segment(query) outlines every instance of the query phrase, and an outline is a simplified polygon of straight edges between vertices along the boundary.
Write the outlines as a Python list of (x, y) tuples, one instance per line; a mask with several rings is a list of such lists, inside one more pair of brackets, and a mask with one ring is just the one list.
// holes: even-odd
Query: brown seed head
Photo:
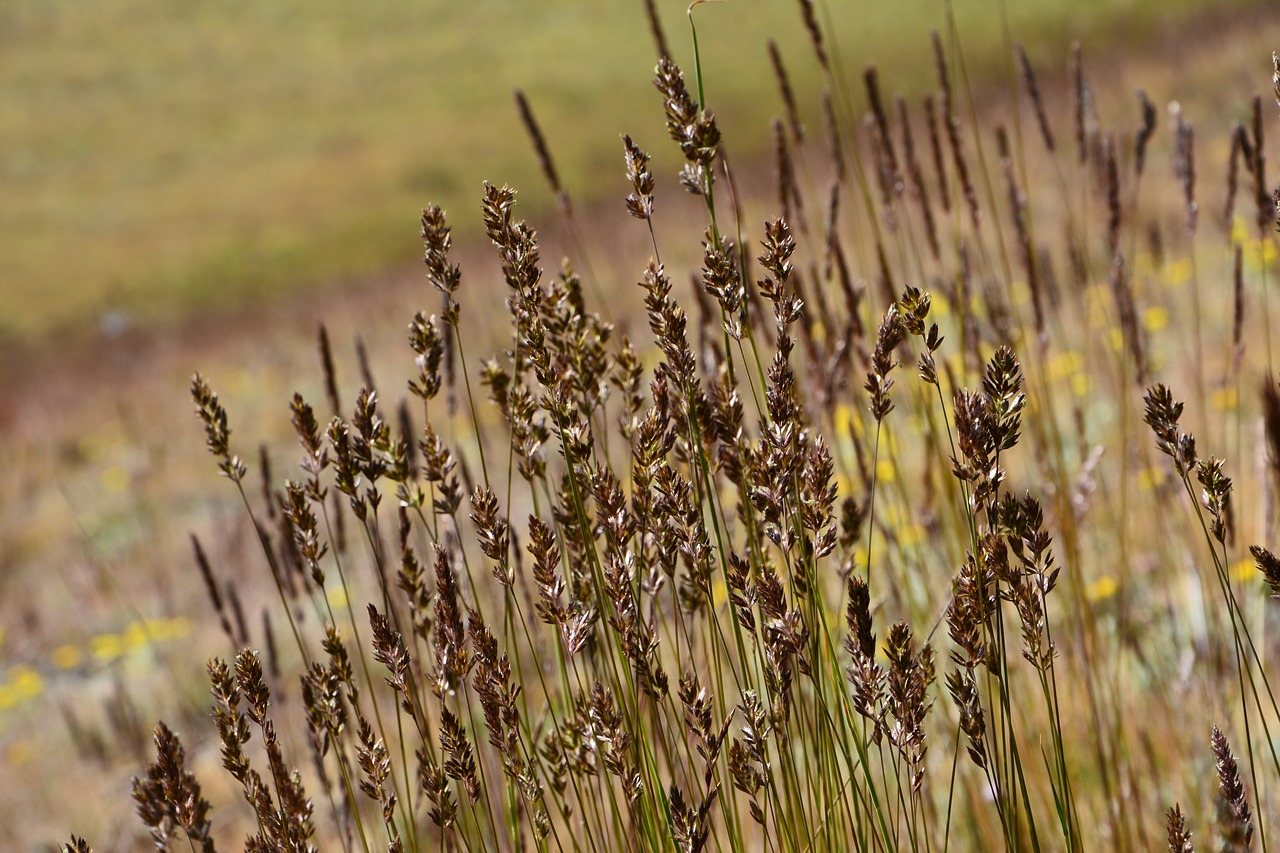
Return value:
[(1251, 849), (1254, 826), (1250, 808), (1236, 759), (1225, 736), (1215, 724), (1211, 734), (1211, 745), (1215, 760), (1219, 783), (1218, 807), (1215, 822), (1223, 850), (1240, 853)]
[(1195, 853), (1191, 840), (1191, 832), (1186, 826), (1186, 820), (1180, 809), (1180, 805), (1176, 804), (1167, 812), (1166, 821), (1169, 853)]

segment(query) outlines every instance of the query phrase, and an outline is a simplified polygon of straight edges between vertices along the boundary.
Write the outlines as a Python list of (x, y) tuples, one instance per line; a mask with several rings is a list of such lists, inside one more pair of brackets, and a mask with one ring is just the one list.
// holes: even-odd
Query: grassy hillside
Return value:
[[(0, 339), (32, 339), (60, 328), (82, 329), (115, 309), (142, 323), (236, 304), (285, 289), (366, 274), (412, 258), (418, 251), (412, 212), (427, 201), (473, 205), (483, 178), (540, 188), (510, 96), (514, 86), (525, 88), (549, 136), (566, 181), (580, 200), (618, 191), (619, 130), (647, 132), (659, 104), (647, 81), (654, 55), (640, 0), (397, 3), (330, 0), (174, 4), (157, 0), (7, 0), (0, 9), (0, 255), (6, 262), (0, 289)], [(757, 129), (778, 107), (763, 44), (770, 35), (779, 41), (803, 92), (817, 76), (794, 2), (736, 0), (699, 8), (713, 104), (734, 138), (768, 141)], [(1082, 37), (1097, 47), (1148, 33), (1205, 5), (1195, 0), (1011, 0), (1008, 11), (1016, 37), (1033, 44)], [(905, 0), (850, 9), (828, 4), (850, 74), (874, 58), (898, 81), (925, 80), (928, 70), (906, 62), (944, 12), (939, 0)], [(962, 0), (955, 6), (970, 57), (981, 58), (1001, 38), (997, 2)], [(659, 9), (681, 60), (689, 53), (684, 1), (658, 0)], [(547, 194), (525, 190), (525, 204), (546, 204)]]

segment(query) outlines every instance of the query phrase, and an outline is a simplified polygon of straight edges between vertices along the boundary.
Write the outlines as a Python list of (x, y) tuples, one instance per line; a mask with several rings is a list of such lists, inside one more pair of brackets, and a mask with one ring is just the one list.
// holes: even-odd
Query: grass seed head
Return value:
[(1211, 743), (1219, 781), (1218, 804), (1215, 822), (1222, 850), (1238, 853), (1251, 849), (1254, 826), (1252, 815), (1236, 759), (1225, 736), (1216, 725), (1212, 727)]
[(1194, 853), (1190, 831), (1187, 827), (1185, 817), (1177, 803), (1167, 811), (1166, 819), (1167, 835), (1169, 853)]

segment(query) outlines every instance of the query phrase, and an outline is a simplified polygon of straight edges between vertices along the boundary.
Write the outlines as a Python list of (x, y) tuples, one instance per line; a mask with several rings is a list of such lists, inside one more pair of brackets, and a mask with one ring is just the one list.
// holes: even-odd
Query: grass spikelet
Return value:
[(827, 133), (828, 150), (835, 168), (835, 175), (837, 182), (843, 185), (848, 179), (848, 169), (845, 157), (844, 149), (834, 108), (832, 95), (830, 89), (823, 89), (822, 104), (824, 123)]
[(1135, 136), (1134, 149), (1135, 161), (1135, 172), (1140, 177), (1144, 171), (1148, 146), (1156, 128), (1157, 120), (1157, 114), (1155, 106), (1150, 100), (1145, 90), (1139, 89), (1137, 93), (1141, 118), (1139, 128)]
[(1239, 164), (1242, 158), (1248, 170), (1250, 161), (1249, 152), (1251, 146), (1248, 139), (1248, 134), (1239, 122), (1232, 124), (1231, 143), (1226, 180), (1226, 201), (1224, 207), (1224, 219), (1230, 239), (1230, 230), (1235, 212), (1235, 201), (1238, 190), (1239, 174)]
[(1179, 805), (1175, 804), (1167, 813), (1166, 819), (1168, 846), (1170, 853), (1194, 853), (1194, 848), (1191, 839), (1191, 832), (1186, 826), (1186, 822)]
[(1215, 821), (1222, 850), (1237, 853), (1251, 849), (1254, 830), (1253, 819), (1237, 763), (1226, 737), (1217, 727), (1213, 725), (1211, 741), (1219, 782), (1218, 806)]
[(192, 847), (210, 853), (215, 849), (210, 833), (209, 806), (194, 775), (186, 769), (185, 751), (179, 739), (163, 722), (155, 730), (156, 761), (148, 767), (146, 778), (134, 778), (132, 793), (141, 820), (151, 831), (152, 838), (158, 850), (166, 850), (180, 829)]
[(938, 126), (938, 118), (935, 106), (935, 98), (931, 95), (926, 95), (923, 101), (933, 166), (941, 202), (944, 212), (949, 212), (951, 207), (951, 197), (946, 173), (940, 132)]
[(659, 58), (671, 56), (662, 24), (657, 12), (655, 0), (644, 0), (646, 16)]
[(797, 0), (805, 28), (815, 55), (823, 69), (830, 75), (831, 68), (824, 42), (823, 35), (817, 21), (813, 0)]
[(1252, 133), (1251, 147), (1253, 155), (1251, 172), (1254, 179), (1254, 192), (1256, 208), (1256, 223), (1260, 233), (1264, 233), (1275, 217), (1275, 209), (1271, 199), (1271, 192), (1266, 180), (1266, 163), (1261, 96), (1255, 95), (1252, 101), (1251, 121)]
[(1186, 215), (1186, 229), (1189, 234), (1194, 234), (1198, 218), (1198, 207), (1196, 201), (1196, 176), (1194, 152), (1194, 130), (1192, 124), (1185, 119), (1181, 106), (1176, 103), (1170, 105), (1170, 112), (1173, 119), (1175, 136), (1174, 167), (1175, 176), (1182, 191)]
[(1268, 550), (1260, 546), (1251, 545), (1250, 552), (1254, 559), (1256, 565), (1270, 589), (1272, 598), (1280, 598), (1280, 560)]
[(788, 73), (776, 41), (770, 38), (767, 46), (776, 84), (784, 106), (793, 140), (797, 145), (803, 142), (805, 138), (805, 128), (799, 117), (799, 111)]
[(651, 223), (654, 210), (654, 178), (648, 167), (650, 157), (633, 142), (630, 136), (623, 136), (627, 177), (634, 191), (626, 199), (627, 210), (635, 218)]
[(1085, 75), (1082, 46), (1077, 42), (1071, 46), (1070, 68), (1073, 85), (1073, 106), (1074, 128), (1077, 151), (1077, 162), (1082, 166), (1088, 162), (1090, 145), (1090, 126), (1092, 121), (1093, 103), (1093, 96)]
[(1023, 45), (1019, 43), (1015, 48), (1024, 85), (1031, 101), (1036, 116), (1037, 124), (1045, 148), (1050, 152), (1055, 152), (1056, 148), (1054, 136), (1050, 127), (1045, 106), (1034, 71)]
[(863, 79), (867, 94), (869, 109), (875, 123), (889, 171), (893, 178), (892, 184), (900, 183), (900, 170), (894, 146), (891, 128), (880, 90), (878, 70), (874, 64), (870, 64), (864, 69)]
[(997, 128), (997, 142), (1011, 210), (1013, 214), (1020, 258), (1031, 295), (1036, 335), (1042, 337), (1045, 333), (1045, 316), (1042, 287), (1039, 272), (1039, 266), (1031, 241), (1029, 214), (1025, 195), (1020, 189), (1017, 183), (1007, 135), (1003, 127)]
[(229, 442), (230, 432), (226, 410), (221, 404), (217, 395), (200, 375), (196, 373), (191, 382), (191, 396), (197, 407), (196, 411), (205, 428), (207, 450), (218, 462), (218, 467), (222, 475), (239, 485), (247, 473), (247, 467), (238, 456), (231, 453)]
[(953, 164), (962, 194), (966, 202), (974, 228), (979, 229), (981, 216), (976, 190), (972, 182), (967, 159), (960, 134), (960, 124), (957, 116), (950, 76), (941, 39), (937, 32), (933, 31), (931, 35), (936, 71), (942, 94), (941, 113), (940, 117), (944, 128)]
[(522, 90), (516, 89), (514, 95), (521, 120), (534, 148), (540, 169), (556, 197), (562, 213), (566, 216), (572, 216), (571, 202), (567, 192), (562, 185), (543, 133)]
[(940, 258), (940, 247), (934, 214), (923, 172), (916, 150), (906, 103), (904, 97), (896, 96), (895, 104), (903, 148), (903, 155), (912, 195), (919, 207), (931, 256), (936, 260)]

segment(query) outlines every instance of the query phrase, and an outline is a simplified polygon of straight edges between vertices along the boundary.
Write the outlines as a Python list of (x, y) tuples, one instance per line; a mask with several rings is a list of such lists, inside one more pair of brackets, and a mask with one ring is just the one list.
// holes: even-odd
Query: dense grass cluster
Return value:
[[(1008, 44), (1015, 123), (988, 127), (969, 94), (956, 33), (931, 39), (938, 89), (919, 106), (884, 98), (874, 66), (863, 75), (865, 109), (859, 109), (811, 2), (799, 5), (823, 79), (823, 127), (804, 126), (781, 52), (770, 50), (786, 117), (775, 124), (777, 212), (753, 234), (696, 67), (688, 75), (664, 54), (655, 71), (667, 132), (685, 160), (678, 181), (706, 210), (689, 311), (680, 304), (652, 221), (664, 206), (647, 152), (625, 137), (626, 209), (650, 235), (654, 257), (638, 274), (651, 341), (618, 334), (596, 282), (566, 263), (545, 272), (535, 231), (516, 216), (514, 191), (486, 184), (481, 215), (508, 287), (509, 347), (482, 362), (467, 350), (467, 322), (493, 323), (496, 312), (470, 303), (443, 210), (422, 211), (427, 278), (441, 307), (409, 323), (416, 372), (390, 409), (369, 378), (347, 413), (322, 333), (328, 414), (298, 394), (289, 404), (301, 451), (301, 475), (255, 488), (217, 394), (197, 375), (191, 389), (218, 470), (240, 493), (269, 569), (291, 645), (253, 649), (240, 611), (197, 542), (200, 568), (235, 657), (208, 662), (221, 762), (248, 804), (246, 850), (669, 850), (1020, 850), (1265, 849), (1275, 841), (1280, 717), (1266, 666), (1277, 650), (1260, 578), (1280, 596), (1280, 560), (1272, 554), (1280, 473), (1280, 397), (1271, 370), (1267, 284), (1276, 211), (1265, 175), (1264, 101), (1232, 132), (1225, 209), (1201, 216), (1192, 124), (1172, 109), (1174, 192), (1157, 192), (1162, 218), (1140, 202), (1159, 114), (1142, 94), (1134, 131), (1109, 130), (1098, 113), (1080, 51), (1074, 53), (1069, 110), (1051, 111), (1025, 53)], [(214, 850), (214, 816), (176, 733), (160, 724), (154, 763), (134, 782), (134, 801), (157, 846)], [(1240, 396), (1262, 379), (1259, 463), (1251, 474), (1203, 451), (1233, 449), (1247, 466), (1255, 429)], [(1229, 245), (1235, 287), (1200, 290), (1196, 257)], [(530, 108), (521, 111), (572, 233), (575, 217)], [(1185, 340), (1164, 344), (1157, 333), (1173, 318)], [(1161, 380), (1188, 385), (1191, 410)], [(302, 698), (281, 712), (272, 701), (283, 692)], [(1249, 480), (1246, 505), (1232, 479)]]

